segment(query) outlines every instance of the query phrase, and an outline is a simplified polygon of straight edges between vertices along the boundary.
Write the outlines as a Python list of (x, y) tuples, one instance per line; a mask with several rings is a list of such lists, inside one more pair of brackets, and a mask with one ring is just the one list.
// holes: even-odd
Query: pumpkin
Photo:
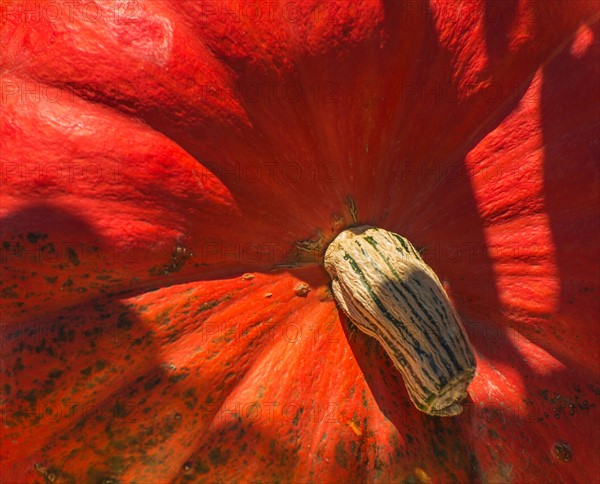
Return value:
[[(2, 2), (2, 234), (2, 477), (8, 482), (533, 482), (592, 482), (598, 479), (599, 307), (598, 22), (594, 1), (379, 2), (202, 2), (178, 1), (80, 2)], [(390, 358), (376, 340), (354, 329), (334, 301), (322, 259), (328, 244), (354, 221), (397, 233), (410, 240), (439, 278), (461, 318), (477, 357), (477, 371), (458, 417), (433, 417), (415, 409)]]

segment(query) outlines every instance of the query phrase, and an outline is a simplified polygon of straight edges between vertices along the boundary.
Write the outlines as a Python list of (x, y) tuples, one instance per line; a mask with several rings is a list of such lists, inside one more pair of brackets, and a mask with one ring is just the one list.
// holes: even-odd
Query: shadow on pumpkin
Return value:
[[(138, 317), (142, 309), (107, 296), (87, 301), (81, 300), (82, 291), (74, 291), (74, 308), (55, 313), (51, 305), (54, 291), (69, 291), (79, 287), (73, 280), (79, 264), (77, 253), (67, 249), (77, 242), (98, 242), (101, 238), (82, 216), (52, 204), (35, 204), (13, 213), (2, 220), (5, 264), (3, 272), (7, 279), (9, 266), (13, 277), (20, 277), (14, 292), (21, 304), (17, 320), (4, 318), (1, 329), (3, 389), (2, 416), (4, 445), (8, 445), (3, 464), (4, 479), (28, 482), (41, 478), (47, 481), (73, 482), (115, 479), (134, 463), (122, 454), (127, 446), (139, 453), (144, 450), (139, 429), (145, 420), (147, 429), (153, 430), (152, 416), (143, 411), (144, 396), (163, 373), (156, 339), (150, 327)], [(32, 315), (28, 312), (29, 294), (26, 290), (42, 292), (41, 304)], [(83, 280), (93, 283), (93, 268), (87, 267), (92, 276)], [(48, 220), (55, 222), (49, 233)]]
[(260, 467), (254, 471), (253, 477), (254, 481), (281, 482), (289, 482), (291, 470), (296, 469), (301, 461), (299, 454), (302, 445), (298, 436), (292, 434), (278, 435), (273, 427), (274, 423), (270, 420), (266, 426), (263, 422), (249, 422), (245, 416), (229, 414), (215, 419), (220, 422), (220, 430), (213, 430), (210, 441), (205, 441), (191, 452), (173, 482), (205, 481), (216, 482), (231, 482), (245, 475), (244, 464), (260, 463)]
[(599, 186), (600, 180), (600, 138), (600, 93), (598, 89), (600, 74), (597, 61), (600, 56), (600, 24), (597, 17), (591, 25), (582, 24), (561, 52), (544, 67), (541, 91), (541, 117), (544, 148), (544, 207), (549, 219), (560, 286), (557, 309), (546, 335), (535, 338), (550, 352), (570, 367), (597, 374), (600, 344), (598, 326), (600, 315), (598, 248), (600, 244)]
[[(151, 469), (171, 458), (174, 470), (183, 456), (148, 452), (170, 439), (185, 432), (184, 444), (193, 450), (197, 437), (186, 432), (198, 432), (192, 409), (173, 407), (164, 404), (170, 397), (186, 394), (194, 385), (183, 380), (173, 382), (169, 370), (162, 367), (158, 357), (162, 344), (135, 315), (141, 309), (127, 307), (113, 301), (93, 316), (83, 308), (74, 312), (80, 319), (65, 327), (82, 333), (82, 341), (92, 352), (70, 355), (62, 344), (54, 351), (64, 355), (66, 365), (61, 375), (54, 378), (54, 388), (70, 378), (82, 385), (82, 392), (97, 398), (96, 383), (103, 392), (112, 381), (115, 387), (109, 397), (100, 397), (99, 409), (110, 409), (107, 415), (97, 415), (93, 409), (76, 416), (70, 424), (42, 435), (48, 443), (57, 437), (66, 450), (50, 445), (40, 459), (48, 470), (58, 460), (66, 473), (70, 467), (94, 460), (99, 453), (105, 461), (96, 471), (80, 470), (95, 478), (122, 474), (138, 465)], [(477, 442), (466, 429), (472, 416), (468, 413), (457, 419), (442, 419), (427, 417), (412, 407), (401, 380), (377, 343), (360, 334), (355, 337), (347, 334), (349, 342), (380, 409), (394, 424), (402, 436), (408, 439), (404, 430), (408, 426), (424, 430), (423, 435), (411, 437), (420, 456), (429, 455), (472, 478), (477, 475), (477, 465), (470, 446)], [(474, 268), (465, 261), (429, 261), (440, 276), (447, 278), (458, 309), (467, 322), (495, 318), (501, 311), (495, 287), (493, 270), (485, 259)], [(438, 227), (429, 233), (427, 227), (411, 216), (401, 217), (390, 228), (401, 232), (418, 245), (437, 241), (469, 242), (485, 248), (483, 228), (472, 193), (468, 174), (462, 168), (451, 182), (446, 180), (446, 188), (466, 200), (460, 217), (468, 231), (461, 238), (449, 228)], [(549, 150), (546, 158), (547, 202), (557, 250), (561, 281), (571, 279), (572, 249), (568, 250), (569, 234), (561, 217), (560, 181), (552, 172), (562, 173), (562, 153)], [(534, 374), (502, 329), (492, 342), (487, 335), (473, 335), (475, 346), (490, 361), (507, 362), (515, 367), (523, 380), (535, 379), (537, 387), (553, 387), (553, 379), (562, 377), (559, 372), (543, 377)], [(494, 126), (485, 126), (453, 154), (459, 162)], [(127, 349), (113, 347), (114, 337), (123, 321), (127, 321)], [(560, 133), (554, 132), (557, 118), (543, 113), (546, 137), (558, 137)], [(442, 63), (442, 78), (451, 79), (452, 71), (450, 60), (447, 56)], [(114, 426), (109, 415), (118, 415), (131, 420), (124, 425)], [(239, 187), (238, 196), (250, 198), (255, 187)], [(560, 305), (568, 308), (570, 294), (563, 286)], [(558, 83), (561, 74), (549, 67), (544, 74)], [(31, 356), (25, 367), (38, 364), (34, 351), (24, 347)], [(21, 396), (26, 403), (30, 391), (41, 384), (32, 382)], [(447, 211), (432, 220), (439, 223), (450, 222)], [(421, 140), (421, 155), (425, 154), (430, 140)], [(188, 139), (181, 142), (193, 151), (200, 152)], [(597, 224), (592, 223), (591, 236), (598, 238)], [(69, 448), (69, 442), (76, 442), (86, 450)], [(219, 143), (226, 143), (227, 137), (219, 130)], [(40, 440), (40, 432), (32, 427), (30, 434)], [(428, 36), (435, 36), (435, 27), (428, 25)], [(464, 106), (452, 106), (459, 117)], [(441, 212), (437, 207), (432, 207), (429, 216)], [(190, 406), (196, 407), (195, 397), (190, 395)], [(550, 104), (556, 101), (551, 95), (545, 102)], [(106, 355), (100, 360), (96, 359), (98, 351)], [(378, 215), (372, 210), (366, 217)], [(93, 328), (102, 328), (95, 336)], [(502, 351), (493, 350), (497, 343)], [(421, 115), (426, 120), (431, 112)], [(259, 113), (268, 106), (255, 109)], [(253, 220), (249, 216), (243, 223)], [(102, 314), (108, 315), (103, 322)]]
[(143, 390), (159, 367), (156, 344), (147, 326), (139, 320), (133, 308), (118, 301), (98, 300), (58, 314), (41, 317), (3, 329), (4, 353), (2, 365), (7, 376), (5, 388), (4, 425), (4, 436), (12, 442), (8, 458), (4, 464), (5, 477), (31, 482), (35, 476), (47, 479), (59, 478), (63, 482), (116, 478), (132, 463), (120, 456), (128, 440), (137, 437), (137, 428), (147, 416), (143, 414), (140, 399)]
[(2, 297), (5, 310), (4, 321), (18, 321), (20, 317), (31, 317), (32, 313), (46, 312), (53, 309), (55, 295), (68, 293), (73, 299), (84, 298), (88, 285), (99, 282), (82, 277), (80, 264), (82, 255), (76, 248), (77, 244), (97, 248), (98, 235), (85, 217), (81, 216), (69, 209), (63, 208), (46, 201), (31, 204), (4, 216), (1, 221), (2, 259)]
[(4, 216), (1, 221), (2, 227), (2, 294), (4, 309), (3, 322), (16, 322), (47, 314), (67, 307), (86, 303), (90, 300), (114, 295), (127, 289), (127, 283), (131, 284), (136, 280), (124, 271), (129, 267), (140, 264), (136, 257), (130, 262), (122, 248), (112, 242), (107, 243), (94, 226), (95, 220), (86, 213), (79, 213), (72, 206), (61, 206), (51, 199), (43, 201), (43, 195), (33, 193), (29, 198), (35, 201)]
[[(42, 478), (49, 482), (100, 482), (136, 479), (149, 482), (163, 476), (166, 481), (181, 472), (189, 476), (185, 462), (206, 440), (206, 430), (217, 417), (215, 411), (245, 374), (240, 366), (234, 374), (228, 364), (215, 365), (203, 358), (179, 368), (181, 359), (171, 354), (165, 359), (165, 348), (174, 347), (187, 331), (202, 330), (203, 318), (191, 327), (174, 327), (154, 309), (152, 297), (146, 302), (139, 302), (129, 293), (96, 297), (86, 301), (74, 300), (70, 309), (52, 310), (41, 306), (42, 315), (31, 317), (25, 309), (18, 322), (2, 325), (2, 372), (4, 376), (2, 414), (7, 457), (3, 465), (3, 477), (27, 483)], [(82, 217), (58, 206), (37, 204), (26, 208), (3, 220), (4, 235), (14, 246), (14, 240), (30, 244), (40, 241), (49, 246), (62, 247), (67, 243), (94, 241), (100, 244), (102, 239)], [(37, 259), (20, 258), (18, 268), (33, 278), (40, 273), (49, 277), (80, 267), (71, 257), (51, 264), (36, 265)], [(222, 463), (218, 447), (208, 451), (201, 461), (217, 466)], [(53, 231), (40, 230), (54, 220)], [(95, 275), (92, 266), (88, 268), (92, 281)], [(204, 374), (213, 369), (211, 380)], [(38, 255), (38, 246), (30, 255)], [(288, 460), (295, 454), (288, 452)]]
[[(508, 52), (511, 39), (511, 31), (519, 21), (519, 4), (518, 0), (501, 1), (497, 0), (484, 0), (481, 14), (483, 18), (483, 23), (486, 42), (485, 41), (486, 52), (488, 57), (492, 63), (503, 62)], [(477, 4), (474, 1), (473, 5)]]
[[(402, 378), (383, 349), (377, 341), (363, 334), (352, 326), (348, 326), (346, 317), (342, 317), (345, 333), (354, 356), (379, 409), (396, 428), (399, 434), (399, 443), (396, 448), (405, 454), (400, 460), (403, 468), (409, 468), (421, 465), (427, 471), (427, 463), (432, 462), (454, 474), (454, 478), (460, 481), (471, 479), (477, 475), (469, 440), (465, 438), (461, 425), (453, 418), (441, 418), (428, 416), (416, 409), (410, 400)], [(387, 458), (394, 459), (394, 455)]]
[[(559, 425), (565, 435), (570, 435), (567, 418), (587, 405), (567, 383), (579, 375), (567, 369), (541, 374), (532, 367), (507, 333), (510, 322), (504, 313), (497, 294), (494, 271), (485, 252), (483, 260), (441, 261), (429, 258), (426, 250), (425, 257), (442, 279), (448, 278), (450, 292), (480, 357), (493, 367), (495, 362), (502, 367), (514, 370), (508, 380), (486, 367), (486, 373), (478, 375), (508, 392), (521, 392), (523, 400), (515, 403), (506, 394), (506, 402), (490, 400), (482, 407), (480, 402), (467, 401), (464, 414), (456, 419), (439, 419), (425, 416), (412, 407), (403, 384), (383, 351), (376, 342), (361, 334), (350, 335), (345, 327), (350, 346), (380, 409), (403, 435), (412, 424), (418, 428), (426, 428), (436, 422), (434, 431), (423, 435), (434, 435), (441, 439), (441, 449), (458, 449), (454, 464), (473, 480), (480, 473), (473, 449), (479, 448), (479, 440), (486, 440), (493, 436), (501, 441), (517, 440), (516, 448), (523, 444), (551, 419), (563, 419)], [(563, 306), (565, 302), (565, 282), (574, 279), (573, 253), (578, 248), (574, 246), (573, 225), (566, 222), (561, 212), (572, 188), (551, 171), (572, 173), (572, 166), (565, 170), (564, 155), (560, 150), (550, 147), (545, 156), (546, 185), (548, 190), (546, 203), (557, 244)], [(426, 225), (410, 219), (401, 232), (418, 246), (430, 244), (435, 238), (459, 244), (465, 240), (482, 248), (486, 247), (483, 227), (471, 189), (469, 176), (464, 168), (457, 175), (452, 188), (470, 203), (460, 216), (467, 221), (468, 232), (462, 239), (438, 226), (433, 238), (420, 228)], [(542, 90), (542, 113), (545, 139), (550, 134), (557, 139), (561, 139), (560, 99), (546, 94), (548, 83), (564, 84), (563, 73), (565, 64), (574, 66), (568, 71), (581, 79), (567, 84), (576, 90), (581, 90), (582, 80), (591, 73), (583, 71), (565, 52), (544, 69), (545, 86)], [(465, 146), (455, 154), (460, 160), (505, 118), (518, 104), (529, 85), (529, 80), (519, 88), (518, 96), (497, 107), (497, 114), (490, 123), (475, 131)], [(580, 137), (573, 146), (590, 147), (590, 139), (596, 140), (584, 158), (597, 157), (597, 138), (585, 130), (578, 133)], [(570, 368), (575, 352), (568, 359), (560, 346), (549, 344), (543, 348), (552, 352)], [(598, 241), (598, 220), (587, 218), (586, 231), (594, 241)], [(495, 38), (488, 50), (497, 54), (506, 48), (506, 38)], [(592, 280), (597, 281), (597, 266), (588, 260), (587, 280), (591, 288)], [(554, 463), (549, 448), (540, 448), (535, 450), (540, 460)], [(591, 304), (578, 307), (581, 315), (597, 305), (588, 293), (586, 300)], [(492, 28), (486, 29), (487, 36), (505, 36), (508, 24), (499, 32)], [(566, 95), (558, 90), (564, 103), (570, 103), (576, 92)], [(491, 55), (488, 60), (493, 63), (502, 61), (501, 55)], [(502, 469), (501, 454), (497, 454), (496, 469)], [(588, 175), (597, 180), (597, 165), (593, 168)], [(584, 88), (578, 95), (589, 99), (590, 93)], [(435, 443), (431, 441), (422, 451), (430, 452)], [(524, 456), (514, 454), (512, 463), (517, 463)], [(458, 104), (455, 108), (459, 119), (462, 106)], [(589, 129), (597, 129), (597, 116)], [(580, 389), (589, 398), (594, 397), (589, 391)], [(448, 60), (447, 75), (450, 80), (450, 64)], [(541, 341), (533, 334), (527, 334), (534, 340)], [(515, 14), (513, 5), (510, 12), (509, 18)], [(592, 111), (598, 102), (591, 102)]]

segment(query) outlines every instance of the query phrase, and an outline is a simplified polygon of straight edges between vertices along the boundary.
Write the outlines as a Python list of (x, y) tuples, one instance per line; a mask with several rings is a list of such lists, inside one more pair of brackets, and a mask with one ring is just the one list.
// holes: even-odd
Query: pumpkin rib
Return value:
[[(123, 278), (123, 258), (130, 267), (126, 284), (132, 284), (133, 267), (138, 264), (138, 277), (143, 274), (148, 278), (148, 260), (140, 260), (141, 253), (157, 254), (149, 257), (156, 260), (159, 272), (161, 266), (173, 273), (168, 261), (173, 257), (172, 253), (184, 233), (189, 231), (184, 215), (189, 212), (189, 192), (197, 185), (196, 172), (202, 177), (205, 185), (205, 196), (195, 198), (198, 209), (204, 207), (203, 219), (207, 220), (220, 209), (227, 210), (227, 189), (206, 171), (200, 171), (196, 164), (174, 144), (149, 130), (141, 129), (137, 124), (127, 121), (123, 125), (132, 127), (133, 136), (138, 135), (139, 144), (147, 146), (137, 152), (119, 159), (119, 154), (128, 149), (127, 145), (118, 147), (108, 155), (98, 155), (105, 146), (101, 142), (83, 152), (74, 162), (80, 168), (105, 166), (105, 176), (95, 183), (94, 179), (72, 180), (68, 177), (40, 171), (39, 176), (19, 176), (19, 172), (10, 175), (11, 186), (4, 191), (4, 211), (6, 215), (8, 204), (12, 205), (13, 213), (3, 219), (3, 242), (14, 245), (14, 255), (5, 247), (9, 256), (29, 280), (21, 283), (22, 291), (36, 293), (40, 285), (26, 270), (26, 266), (55, 267), (60, 264), (64, 275), (59, 283), (76, 280), (74, 285), (82, 285), (87, 299), (94, 292), (104, 289), (119, 290), (119, 285), (85, 281), (83, 275), (87, 272), (101, 273), (106, 270), (115, 272), (110, 279)], [(61, 167), (60, 148), (45, 141), (58, 131), (50, 131), (43, 119), (33, 114), (41, 133), (37, 138), (39, 148), (35, 150), (31, 141), (21, 144), (18, 136), (6, 141), (5, 154), (16, 157), (27, 167), (27, 163), (39, 168), (57, 166)], [(113, 183), (111, 168), (104, 161), (112, 158), (117, 163), (146, 161), (147, 171), (130, 180), (127, 176)], [(14, 114), (13, 107), (5, 103), (4, 117), (3, 130), (14, 130), (31, 122), (31, 116)], [(154, 175), (170, 172), (171, 185), (175, 186), (168, 204), (157, 205), (157, 198), (165, 198), (165, 189), (156, 184)], [(143, 201), (145, 207), (129, 210), (126, 203), (114, 210), (110, 205), (115, 203), (115, 186), (123, 199)], [(171, 162), (177, 161), (186, 177), (176, 177), (177, 171), (164, 167), (167, 159)], [(36, 252), (35, 260), (22, 260), (20, 250)], [(59, 252), (51, 257), (40, 252), (55, 242), (54, 250)], [(76, 140), (63, 138), (63, 145), (73, 149), (77, 139), (75, 135), (70, 136)], [(114, 126), (117, 120), (108, 121), (106, 111), (101, 111), (99, 119)], [(52, 220), (52, 214), (64, 223), (59, 232)], [(83, 223), (87, 213), (96, 216), (91, 224)], [(89, 143), (91, 137), (88, 133), (81, 133), (81, 142)], [(160, 225), (163, 240), (157, 242), (155, 238)], [(178, 204), (181, 215), (174, 215), (172, 211)], [(97, 198), (105, 199), (106, 205), (97, 205)], [(56, 105), (49, 104), (51, 114), (57, 109)], [(49, 284), (41, 290), (53, 290), (53, 284)], [(181, 258), (171, 264), (185, 263), (185, 258)], [(32, 193), (45, 198), (38, 202)], [(77, 210), (73, 211), (68, 207), (78, 204)], [(44, 110), (43, 105), (36, 105), (36, 110)], [(87, 189), (84, 196), (79, 195), (81, 189)], [(83, 103), (83, 113), (90, 104)], [(63, 290), (63, 297), (73, 297)], [(147, 157), (146, 152), (152, 152), (152, 158)], [(30, 300), (30, 311), (35, 303)], [(106, 136), (113, 132), (111, 127)]]
[[(483, 215), (489, 221), (488, 246), (494, 265), (504, 261), (504, 268), (499, 266), (497, 279), (504, 299), (504, 312), (497, 321), (525, 332), (539, 344), (547, 337), (546, 349), (552, 343), (554, 356), (561, 355), (586, 372), (596, 368), (597, 345), (591, 341), (585, 356), (580, 351), (583, 331), (598, 312), (597, 306), (590, 301), (586, 305), (589, 322), (581, 322), (577, 332), (572, 321), (561, 321), (561, 317), (552, 316), (558, 313), (558, 300), (563, 284), (574, 276), (559, 276), (557, 263), (560, 252), (569, 250), (569, 272), (578, 278), (577, 287), (587, 287), (594, 276), (575, 268), (580, 258), (577, 250), (567, 239), (559, 244), (552, 242), (555, 236), (551, 221), (556, 212), (547, 208), (556, 195), (547, 188), (549, 170), (547, 159), (553, 142), (559, 146), (577, 146), (579, 141), (567, 141), (593, 137), (594, 126), (599, 123), (594, 107), (598, 95), (578, 89), (578, 96), (563, 92), (563, 86), (579, 86), (582, 80), (596, 75), (590, 63), (573, 70), (580, 79), (565, 83), (548, 85), (541, 70), (531, 89), (534, 97), (527, 96), (523, 101), (523, 106), (506, 119), (496, 132), (491, 133), (469, 156), (475, 160), (487, 159), (488, 163), (480, 168), (480, 173), (473, 182)], [(564, 126), (553, 119), (561, 112), (553, 108), (551, 120), (554, 132), (549, 144), (543, 131), (549, 120), (544, 120), (544, 108), (538, 108), (544, 92), (552, 92), (545, 105), (560, 106), (560, 99), (568, 98), (582, 120)], [(564, 154), (569, 160), (574, 179), (582, 176), (589, 181), (598, 178), (590, 153), (572, 151)], [(525, 254), (532, 255), (541, 269), (545, 266), (547, 278), (526, 279), (527, 273), (522, 271), (514, 277), (506, 271), (512, 267), (505, 262), (516, 262)], [(598, 239), (598, 224), (592, 217), (581, 225), (578, 231), (585, 233), (587, 238)], [(508, 135), (517, 128), (527, 137), (531, 147), (522, 148)], [(581, 202), (572, 197), (559, 205), (571, 209), (568, 219), (572, 219), (575, 209), (581, 214)], [(529, 185), (527, 192), (531, 202), (514, 189), (514, 184)], [(586, 198), (585, 205), (590, 206), (593, 190), (585, 189), (580, 185)], [(584, 263), (588, 271), (597, 273), (597, 266), (591, 261)], [(522, 214), (528, 210), (538, 216), (539, 222), (530, 216), (530, 223)], [(486, 176), (487, 168), (496, 165), (498, 169), (495, 176)], [(538, 156), (524, 161), (523, 152), (531, 153), (534, 148)], [(564, 64), (565, 60), (559, 57), (545, 69)], [(538, 308), (527, 315), (526, 304), (536, 303)], [(505, 221), (494, 214), (502, 211), (511, 214)], [(571, 57), (566, 48), (560, 56)], [(582, 133), (580, 126), (590, 126)], [(504, 165), (497, 166), (500, 159), (504, 159)], [(519, 213), (510, 213), (518, 209)]]
[[(514, 109), (514, 105), (519, 103), (512, 98), (515, 96), (507, 96), (504, 102), (495, 106), (484, 121), (476, 126), (474, 132), (470, 134), (466, 137), (466, 142), (454, 151), (448, 158), (448, 162), (456, 161), (464, 157), (464, 153), (467, 153), (472, 149), (504, 120), (506, 114)], [(567, 48), (576, 36), (579, 26), (575, 26), (570, 33), (569, 32), (563, 40), (540, 61), (539, 65), (535, 65), (530, 73), (522, 77), (517, 87), (513, 87), (513, 91), (522, 93), (520, 97), (525, 94), (529, 86), (539, 71), (554, 58)], [(600, 21), (600, 14), (596, 13), (590, 15), (588, 19), (581, 22), (583, 24), (587, 24), (592, 25)], [(479, 140), (476, 144), (472, 143), (475, 139)], [(489, 126), (495, 126), (491, 130)]]
[[(35, 413), (47, 408), (59, 408), (61, 427), (49, 426), (45, 420), (28, 422), (28, 428), (12, 446), (9, 455), (16, 455), (30, 444), (28, 434), (52, 444), (58, 436), (48, 436), (47, 431), (56, 432), (75, 444), (83, 435), (85, 446), (77, 445), (78, 453), (89, 456), (76, 464), (68, 455), (74, 448), (67, 446), (44, 446), (36, 458), (47, 466), (64, 462), (64, 473), (80, 475), (91, 462), (99, 469), (110, 469), (110, 449), (117, 448), (127, 442), (133, 457), (143, 443), (152, 454), (160, 450), (159, 442), (153, 444), (150, 436), (142, 438), (140, 426), (152, 428), (150, 415), (143, 407), (148, 407), (161, 412), (154, 431), (167, 432), (169, 425), (178, 426), (189, 418), (209, 427), (211, 416), (221, 417), (218, 395), (244, 384), (240, 369), (261, 366), (260, 348), (254, 346), (252, 333), (261, 334), (262, 345), (275, 352), (276, 347), (268, 345), (270, 341), (279, 341), (284, 348), (289, 344), (281, 330), (276, 332), (278, 320), (271, 321), (270, 328), (256, 324), (248, 325), (248, 318), (241, 321), (232, 316), (240, 313), (234, 306), (243, 306), (249, 292), (263, 294), (267, 289), (275, 295), (271, 298), (260, 297), (262, 315), (272, 314), (273, 304), (277, 302), (283, 317), (306, 304), (306, 299), (295, 296), (294, 288), (298, 281), (297, 277), (265, 276), (257, 274), (255, 278), (189, 283), (179, 287), (163, 288), (146, 294), (104, 304), (97, 302), (91, 307), (74, 308), (69, 312), (81, 321), (81, 328), (64, 320), (64, 326), (75, 333), (55, 342), (43, 337), (40, 352), (29, 343), (28, 328), (43, 327), (43, 321), (20, 327), (22, 346), (15, 340), (15, 354), (3, 357), (3, 370), (19, 365), (21, 374), (32, 366), (49, 367), (49, 361), (67, 360), (62, 375), (52, 377), (54, 392), (38, 394)], [(120, 473), (133, 466), (136, 470), (156, 479), (160, 472), (172, 473), (180, 467), (168, 461), (145, 468), (142, 461), (124, 463)], [(128, 380), (119, 382), (113, 378), (101, 383), (101, 388), (112, 388), (111, 393), (98, 400), (94, 387), (83, 384), (90, 379), (87, 367), (93, 376), (128, 375)], [(223, 352), (231, 354), (224, 366), (215, 366), (206, 373), (196, 362), (210, 360)], [(21, 380), (21, 392), (13, 397), (13, 404), (22, 408), (28, 406), (28, 385)], [(197, 386), (198, 379), (208, 379), (201, 388), (211, 389), (211, 394), (185, 396), (186, 391)], [(110, 418), (108, 404), (117, 405), (120, 398), (126, 405), (123, 411), (129, 414)], [(78, 405), (72, 415), (62, 412), (65, 399), (71, 405)], [(197, 321), (193, 331), (178, 322), (186, 318)], [(196, 434), (196, 444), (203, 434), (189, 424), (186, 433)], [(181, 399), (165, 405), (164, 395), (179, 395)], [(95, 351), (87, 354), (86, 346), (96, 340)], [(95, 422), (93, 408), (98, 408), (102, 420)], [(108, 432), (103, 426), (118, 424), (118, 428)], [(103, 364), (99, 366), (93, 361), (102, 354)], [(314, 273), (313, 269), (298, 271), (299, 275)], [(108, 327), (102, 324), (108, 316), (111, 323)], [(248, 313), (249, 318), (258, 318), (262, 316)], [(91, 414), (83, 411), (91, 404)], [(70, 398), (69, 390), (78, 389)], [(213, 304), (215, 300), (223, 300), (223, 304)], [(233, 327), (235, 331), (231, 335), (227, 327)], [(244, 350), (245, 343), (249, 345), (247, 355)], [(245, 336), (245, 331), (252, 328), (252, 332)], [(4, 420), (12, 427), (14, 422)], [(137, 313), (136, 321), (130, 318)], [(213, 319), (220, 323), (216, 328)], [(236, 373), (231, 373), (235, 363)], [(172, 437), (179, 440), (177, 432)]]
[[(534, 351), (535, 345), (513, 331), (505, 331), (484, 338), (477, 334), (473, 341), (479, 352), (478, 364), (487, 375), (488, 379), (475, 379), (473, 391), (478, 395), (479, 406), (484, 411), (479, 415), (476, 407), (472, 408), (472, 442), (483, 451), (479, 455), (489, 460), (490, 449), (496, 449), (496, 459), (501, 457), (502, 435), (514, 439), (536, 443), (524, 459), (514, 478), (517, 482), (524, 481), (529, 468), (548, 466), (565, 479), (575, 480), (583, 478), (577, 475), (580, 471), (587, 475), (583, 479), (593, 479), (594, 469), (560, 468), (562, 464), (552, 457), (552, 446), (556, 441), (567, 440), (573, 451), (573, 455), (577, 454), (586, 462), (588, 453), (592, 451), (588, 439), (596, 440), (598, 429), (594, 429), (595, 434), (591, 437), (590, 429), (577, 423), (594, 417), (598, 411), (595, 394), (598, 388), (597, 373), (589, 379), (579, 372), (565, 367), (564, 363), (544, 355), (545, 350), (538, 348)], [(479, 441), (488, 429), (493, 429), (500, 436), (496, 439)], [(510, 383), (506, 386), (499, 384), (493, 373), (502, 375), (503, 380)], [(568, 438), (566, 428), (573, 429)], [(492, 408), (484, 409), (488, 404), (492, 404)], [(510, 437), (504, 432), (513, 432)], [(531, 434), (526, 437), (525, 429)], [(516, 374), (520, 375), (520, 379), (515, 379)]]

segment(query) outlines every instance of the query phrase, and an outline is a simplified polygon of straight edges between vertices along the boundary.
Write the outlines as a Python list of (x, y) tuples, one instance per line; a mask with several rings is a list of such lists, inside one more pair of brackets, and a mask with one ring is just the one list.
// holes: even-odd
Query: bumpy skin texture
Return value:
[[(598, 63), (600, 33), (596, 1), (514, 1), (474, 0), (457, 7), (455, 2), (281, 2), (251, 9), (225, 2), (138, 0), (122, 7), (109, 2), (2, 2), (1, 236), (2, 242), (2, 477), (7, 481), (146, 482), (240, 480), (323, 482), (379, 481), (592, 482), (598, 479), (599, 312)], [(347, 194), (355, 199), (360, 222), (400, 233), (425, 252), (425, 260), (439, 276), (461, 316), (477, 354), (477, 370), (463, 414), (453, 419), (430, 418), (412, 407), (402, 383), (379, 344), (362, 334), (349, 332), (332, 299), (319, 255), (289, 268), (295, 241), (319, 238), (322, 247), (353, 221), (345, 210)]]

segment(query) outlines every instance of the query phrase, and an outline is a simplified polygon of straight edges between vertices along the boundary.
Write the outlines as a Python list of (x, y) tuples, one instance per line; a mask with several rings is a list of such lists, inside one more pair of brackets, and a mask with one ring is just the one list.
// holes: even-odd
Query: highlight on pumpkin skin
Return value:
[(331, 277), (333, 294), (338, 305), (356, 327), (378, 340), (402, 376), (413, 404), (424, 413), (435, 416), (454, 416), (463, 412), (461, 403), (467, 396), (467, 389), (474, 376), (476, 364), (474, 352), (461, 322), (438, 278), (422, 259), (418, 251), (404, 237), (378, 228), (365, 225), (345, 230), (328, 246), (323, 264)]

